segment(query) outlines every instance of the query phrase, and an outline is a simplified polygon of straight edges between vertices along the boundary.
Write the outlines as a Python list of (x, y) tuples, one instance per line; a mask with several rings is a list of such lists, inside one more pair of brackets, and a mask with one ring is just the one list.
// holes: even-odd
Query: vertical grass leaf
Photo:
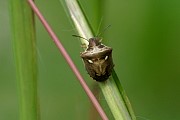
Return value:
[(35, 31), (34, 18), (33, 13), (28, 4), (27, 5), (27, 0), (9, 0), (10, 12), (10, 16), (12, 36), (13, 43), (16, 68), (17, 83), (19, 95), (20, 119), (21, 120), (39, 120), (38, 110), (37, 99), (37, 65), (36, 50)]

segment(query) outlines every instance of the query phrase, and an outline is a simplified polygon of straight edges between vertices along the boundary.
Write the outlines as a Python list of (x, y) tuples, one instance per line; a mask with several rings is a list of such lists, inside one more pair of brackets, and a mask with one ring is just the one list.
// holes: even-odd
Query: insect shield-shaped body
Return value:
[(97, 37), (94, 37), (89, 39), (89, 43), (88, 47), (85, 51), (80, 54), (82, 55), (80, 55), (84, 62), (85, 66), (85, 67), (89, 75), (94, 79), (99, 82), (107, 80), (111, 74), (112, 70), (114, 66), (112, 58), (112, 48), (104, 45), (104, 44), (101, 43), (101, 39)]

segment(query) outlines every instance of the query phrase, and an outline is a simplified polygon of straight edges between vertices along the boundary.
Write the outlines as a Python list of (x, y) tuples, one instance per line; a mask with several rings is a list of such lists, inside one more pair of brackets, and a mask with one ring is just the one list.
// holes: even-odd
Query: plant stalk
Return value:
[[(104, 82), (99, 82), (99, 85), (105, 98), (108, 105), (115, 119), (116, 120), (136, 120), (136, 118), (133, 111), (129, 101), (126, 95), (114, 70), (113, 69), (112, 75), (109, 79)], [(77, 0), (65, 0), (65, 3), (67, 7), (67, 11), (69, 11), (70, 16), (80, 36), (84, 37), (84, 38), (88, 39), (93, 37), (92, 31), (93, 31), (89, 25), (90, 25), (84, 13)], [(88, 45), (88, 43), (86, 40), (82, 39), (81, 38), (82, 43)]]
[(39, 120), (39, 110), (37, 100), (37, 66), (36, 47), (35, 32), (34, 15), (32, 11), (27, 3), (27, 0), (9, 0), (10, 14), (11, 30), (12, 34), (13, 46), (15, 60), (16, 68), (17, 84), (19, 95), (19, 102), (20, 116), (20, 120)]

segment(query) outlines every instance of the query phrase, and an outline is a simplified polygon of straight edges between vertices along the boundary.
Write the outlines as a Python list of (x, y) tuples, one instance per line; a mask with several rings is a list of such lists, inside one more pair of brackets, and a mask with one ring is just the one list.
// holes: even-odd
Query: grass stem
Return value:
[(35, 30), (34, 17), (33, 13), (28, 4), (26, 0), (9, 0), (10, 12), (10, 17), (12, 33), (12, 37), (13, 43), (16, 68), (17, 83), (18, 87), (19, 95), (20, 116), (20, 120), (39, 120), (39, 111), (37, 99), (37, 64), (36, 49)]
[[(112, 75), (107, 81), (103, 82), (99, 82), (99, 85), (103, 93), (107, 103), (115, 119), (116, 120), (136, 120), (136, 118), (133, 111), (129, 101), (124, 91), (116, 74), (114, 70), (113, 71)], [(72, 20), (80, 36), (87, 39), (91, 38), (94, 36), (90, 25), (87, 19), (85, 18), (87, 18), (84, 13), (77, 0), (65, 0), (65, 4), (64, 2), (63, 5), (66, 4), (67, 8), (67, 9)], [(82, 39), (81, 39), (83, 44), (85, 43), (87, 47), (88, 43), (86, 40)]]

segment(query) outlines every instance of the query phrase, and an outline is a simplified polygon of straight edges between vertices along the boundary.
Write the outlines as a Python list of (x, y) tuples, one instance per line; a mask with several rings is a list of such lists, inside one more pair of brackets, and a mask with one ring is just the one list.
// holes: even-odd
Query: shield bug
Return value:
[[(114, 66), (112, 56), (112, 48), (105, 45), (101, 43), (102, 39), (98, 37), (93, 37), (88, 40), (89, 43), (88, 46), (85, 51), (80, 54), (81, 58), (82, 58), (86, 69), (89, 75), (95, 80), (100, 82), (103, 81), (107, 80), (111, 74), (112, 70)], [(73, 35), (73, 36), (78, 37), (86, 39), (80, 36)]]

